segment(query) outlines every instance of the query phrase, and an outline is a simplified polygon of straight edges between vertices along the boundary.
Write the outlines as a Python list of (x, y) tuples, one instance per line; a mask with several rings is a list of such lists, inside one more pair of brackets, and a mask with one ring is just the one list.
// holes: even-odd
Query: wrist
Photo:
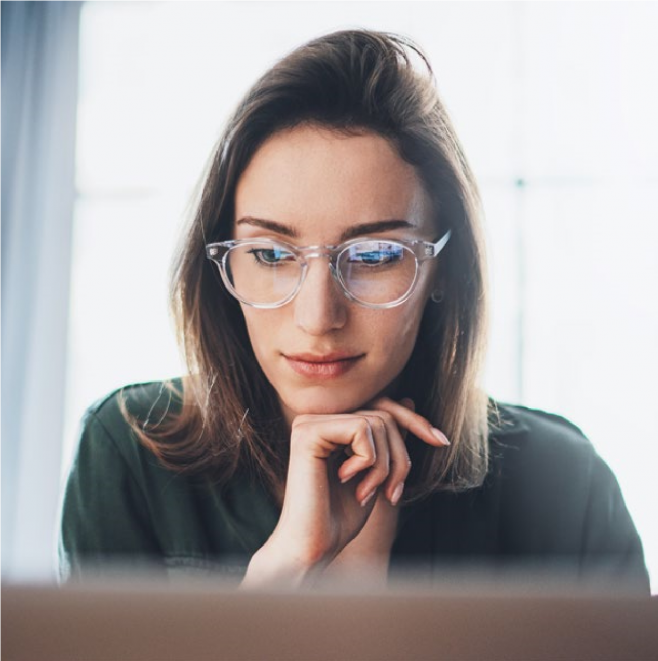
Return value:
[(332, 560), (326, 554), (309, 551), (303, 552), (279, 544), (271, 539), (253, 555), (240, 588), (255, 589), (271, 587), (298, 588), (312, 585)]

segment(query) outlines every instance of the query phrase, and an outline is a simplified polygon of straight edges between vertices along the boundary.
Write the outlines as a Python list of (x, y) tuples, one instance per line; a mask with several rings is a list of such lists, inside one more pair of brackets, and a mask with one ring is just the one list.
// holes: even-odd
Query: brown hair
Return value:
[(334, 32), (303, 45), (278, 62), (257, 81), (236, 109), (214, 151), (197, 204), (176, 259), (172, 281), (172, 304), (179, 338), (191, 373), (184, 380), (179, 406), (156, 425), (134, 420), (123, 407), (141, 441), (168, 467), (176, 471), (207, 476), (221, 484), (243, 469), (280, 494), (288, 461), (288, 443), (276, 395), (253, 354), (240, 306), (223, 288), (213, 265), (205, 256), (205, 243), (229, 239), (234, 221), (234, 195), (238, 180), (258, 148), (275, 132), (308, 122), (347, 132), (373, 132), (390, 140), (403, 160), (414, 166), (433, 202), (438, 228), (452, 231), (451, 240), (439, 259), (439, 281), (443, 289), (442, 303), (427, 303), (414, 352), (402, 375), (400, 395), (412, 397), (417, 409), (453, 441), (449, 449), (434, 450), (412, 438), (408, 442), (414, 468), (405, 494), (407, 503), (438, 490), (458, 491), (482, 484), (488, 466), (487, 399), (477, 386), (485, 339), (485, 264), (479, 224), (479, 199), (476, 184), (446, 111), (438, 97), (430, 64), (418, 46), (400, 36), (364, 30)]

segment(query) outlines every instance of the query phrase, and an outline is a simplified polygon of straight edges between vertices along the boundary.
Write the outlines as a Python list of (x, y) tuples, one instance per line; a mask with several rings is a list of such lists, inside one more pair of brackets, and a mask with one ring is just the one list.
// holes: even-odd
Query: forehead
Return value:
[[(266, 219), (292, 227), (300, 237), (321, 241), (332, 241), (352, 225), (387, 220), (406, 220), (418, 229), (419, 234), (431, 232), (431, 204), (414, 168), (399, 157), (391, 143), (381, 136), (371, 133), (350, 134), (315, 126), (301, 126), (277, 133), (266, 141), (256, 153), (240, 178), (236, 189), (235, 206), (236, 221), (245, 217)], [(254, 234), (254, 229), (240, 225), (236, 229), (236, 235)]]

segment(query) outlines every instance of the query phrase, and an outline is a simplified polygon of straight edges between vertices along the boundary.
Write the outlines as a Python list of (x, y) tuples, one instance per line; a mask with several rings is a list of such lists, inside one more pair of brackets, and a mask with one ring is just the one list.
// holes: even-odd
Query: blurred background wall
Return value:
[(2, 531), (3, 573), (19, 577), (52, 576), (58, 498), (83, 411), (91, 402), (125, 383), (171, 377), (183, 371), (167, 310), (168, 267), (186, 206), (223, 123), (242, 94), (270, 64), (304, 41), (337, 28), (362, 27), (403, 32), (427, 50), (442, 94), (481, 186), (489, 247), (492, 308), (491, 342), (484, 384), (494, 397), (563, 414), (583, 429), (615, 471), (644, 542), (655, 593), (658, 589), (656, 380), (658, 375), (658, 195), (657, 3), (488, 2), (174, 2), (2, 3)]

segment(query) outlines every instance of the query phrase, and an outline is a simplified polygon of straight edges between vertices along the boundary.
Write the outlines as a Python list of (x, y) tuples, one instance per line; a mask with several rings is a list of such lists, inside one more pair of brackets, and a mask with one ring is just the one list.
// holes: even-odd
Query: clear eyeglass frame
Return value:
[[(388, 309), (402, 304), (412, 295), (417, 283), (421, 265), (426, 262), (437, 257), (452, 236), (449, 229), (441, 238), (434, 242), (414, 240), (384, 239), (380, 237), (361, 237), (336, 245), (316, 245), (299, 247), (267, 237), (216, 242), (206, 245), (206, 257), (218, 266), (222, 280), (230, 294), (243, 304), (260, 309), (275, 309), (292, 301), (303, 285), (308, 268), (308, 259), (314, 257), (329, 257), (329, 265), (332, 276), (339, 285), (343, 293), (349, 300), (365, 307), (376, 309)], [(386, 303), (370, 303), (361, 300), (351, 293), (336, 265), (343, 253), (358, 244), (375, 241), (398, 245), (412, 252), (416, 260), (416, 266), (413, 282), (405, 293), (393, 301)], [(301, 267), (299, 281), (293, 291), (281, 300), (274, 303), (255, 303), (244, 298), (235, 290), (228, 276), (226, 262), (231, 249), (250, 244), (261, 244), (268, 241), (274, 246), (282, 248), (294, 255)]]

